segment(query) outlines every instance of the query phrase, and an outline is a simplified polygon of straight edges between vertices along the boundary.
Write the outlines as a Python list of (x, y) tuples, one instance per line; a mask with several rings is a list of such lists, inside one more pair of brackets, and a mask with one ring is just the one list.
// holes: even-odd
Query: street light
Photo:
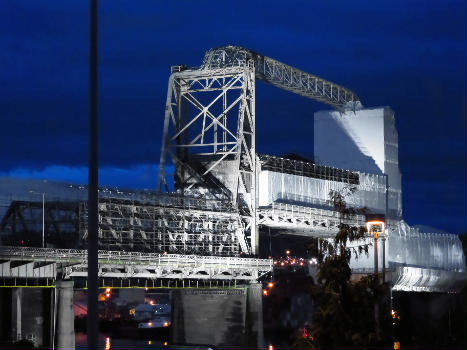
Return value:
[[(369, 234), (373, 235), (374, 241), (374, 273), (377, 285), (379, 283), (378, 270), (378, 239), (379, 235), (384, 233), (385, 227), (385, 216), (375, 215), (367, 215), (366, 219), (366, 223), (367, 231)], [(375, 296), (374, 312), (376, 333), (380, 332), (379, 331), (379, 305), (377, 300)], [(384, 265), (383, 268), (384, 271)]]
[(44, 192), (40, 193), (33, 190), (28, 191), (31, 193), (38, 194), (42, 194), (42, 248), (45, 248), (45, 194)]
[(379, 235), (384, 233), (385, 226), (385, 222), (381, 220), (370, 220), (366, 222), (366, 224), (368, 233), (373, 235), (374, 241), (374, 272), (376, 276), (378, 273), (378, 239)]

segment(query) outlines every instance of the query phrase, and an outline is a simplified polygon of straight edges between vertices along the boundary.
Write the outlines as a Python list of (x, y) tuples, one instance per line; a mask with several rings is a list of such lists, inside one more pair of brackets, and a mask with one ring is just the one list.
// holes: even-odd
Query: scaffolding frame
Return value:
[[(244, 229), (241, 217), (234, 211), (228, 210), (229, 204), (221, 201), (172, 196), (156, 196), (155, 203), (146, 203), (132, 199), (125, 199), (108, 197), (99, 199), (99, 249), (112, 250), (135, 251), (157, 253), (240, 256), (247, 248), (243, 233)], [(80, 209), (80, 237), (83, 244), (87, 242), (87, 202), (82, 202)]]

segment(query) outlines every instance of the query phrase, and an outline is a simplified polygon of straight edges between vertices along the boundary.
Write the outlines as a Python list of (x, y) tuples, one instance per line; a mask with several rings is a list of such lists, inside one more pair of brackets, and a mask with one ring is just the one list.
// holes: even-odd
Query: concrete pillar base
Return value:
[(245, 345), (245, 319), (246, 297), (246, 289), (225, 290), (217, 289), (183, 289), (172, 291), (172, 313), (171, 344), (196, 345), (211, 345), (216, 347), (216, 349), (250, 349), (253, 347)]
[(247, 289), (247, 306), (246, 315), (247, 319), (246, 324), (247, 329), (246, 330), (248, 335), (251, 340), (250, 343), (254, 346), (259, 350), (264, 348), (263, 340), (264, 336), (263, 329), (262, 297), (262, 285), (259, 283), (255, 283), (249, 285)]
[(263, 349), (262, 293), (262, 284), (253, 284), (247, 287), (232, 290), (212, 289), (191, 289), (173, 290), (172, 295), (172, 314), (171, 343), (183, 345), (211, 345), (219, 349)]
[(18, 341), (22, 339), (22, 300), (23, 288), (14, 288), (12, 291), (12, 307), (11, 311), (12, 319), (12, 341)]
[[(51, 305), (50, 290), (43, 288), (10, 288), (11, 302), (10, 312), (2, 314), (2, 323), (10, 326), (10, 340), (15, 341), (26, 340), (31, 342), (37, 347), (42, 347), (47, 348), (51, 345), (49, 332), (51, 323), (50, 306)], [(5, 334), (5, 328), (3, 327), (2, 333)]]
[(57, 301), (56, 328), (56, 350), (71, 350), (75, 349), (74, 315), (73, 304), (73, 281), (57, 281), (56, 285)]

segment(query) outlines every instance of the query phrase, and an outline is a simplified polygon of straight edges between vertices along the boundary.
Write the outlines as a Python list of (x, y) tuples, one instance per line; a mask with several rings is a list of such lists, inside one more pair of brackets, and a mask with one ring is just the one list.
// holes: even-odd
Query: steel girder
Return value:
[(225, 47), (215, 48), (206, 52), (201, 69), (208, 70), (231, 67), (243, 67), (250, 61), (254, 62), (256, 78), (280, 88), (315, 100), (329, 105), (342, 112), (345, 108), (355, 109), (360, 102), (358, 96), (350, 90), (341, 86), (275, 60), (247, 49), (235, 46), (223, 46)]
[[(175, 67), (169, 79), (157, 190), (170, 191), (168, 178), (172, 175), (174, 191), (183, 195), (200, 196), (230, 201), (235, 211), (240, 214), (243, 223), (245, 239), (248, 244), (243, 252), (249, 254), (256, 254), (258, 242), (256, 210), (256, 171), (257, 163), (255, 147), (255, 73), (253, 64), (247, 62), (246, 66), (222, 69), (196, 70), (183, 70), (183, 67)], [(170, 159), (174, 169), (174, 174), (166, 174)]]

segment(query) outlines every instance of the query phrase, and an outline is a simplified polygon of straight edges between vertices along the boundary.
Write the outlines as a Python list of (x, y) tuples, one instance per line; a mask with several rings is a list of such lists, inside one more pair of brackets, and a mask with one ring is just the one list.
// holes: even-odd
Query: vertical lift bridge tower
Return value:
[[(255, 141), (255, 80), (258, 79), (288, 91), (325, 103), (342, 112), (346, 109), (355, 109), (360, 103), (355, 93), (343, 87), (241, 47), (227, 46), (209, 50), (205, 55), (202, 65), (197, 69), (188, 69), (184, 66), (173, 66), (168, 86), (158, 182), (158, 190), (170, 192), (173, 184), (173, 191), (179, 194), (194, 196), (203, 196), (228, 202), (234, 212), (241, 216), (242, 230), (239, 239), (243, 253), (256, 255), (258, 251), (257, 204), (257, 178), (259, 165), (257, 159)], [(168, 168), (173, 173), (167, 174)]]

